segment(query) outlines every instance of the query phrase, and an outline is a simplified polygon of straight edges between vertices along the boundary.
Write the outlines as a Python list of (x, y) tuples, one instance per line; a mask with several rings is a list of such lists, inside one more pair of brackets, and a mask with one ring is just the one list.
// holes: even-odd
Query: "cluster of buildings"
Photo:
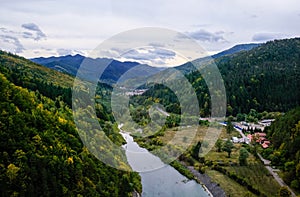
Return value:
[(249, 134), (247, 135), (247, 139), (248, 138), (250, 142), (255, 141), (257, 143), (261, 144), (262, 148), (268, 148), (270, 144), (270, 142), (266, 137), (266, 133), (261, 132), (257, 132), (259, 133)]
[[(248, 144), (254, 141), (257, 143), (259, 143), (264, 149), (269, 147), (271, 142), (266, 138), (266, 133), (263, 132), (265, 127), (268, 126), (270, 126), (274, 119), (266, 119), (268, 120), (263, 120), (259, 122), (256, 124), (251, 124), (244, 122), (236, 123), (234, 126), (241, 134), (243, 136), (242, 138), (232, 137), (232, 142), (235, 143), (244, 143)], [(261, 132), (256, 132), (253, 134), (248, 134), (246, 137), (242, 131), (246, 131), (249, 130), (249, 128), (253, 131), (259, 131)]]
[(245, 137), (240, 138), (236, 137), (232, 137), (232, 139), (231, 139), (233, 143), (244, 143), (248, 144), (254, 141), (257, 143), (261, 144), (261, 145), (264, 149), (269, 147), (270, 143), (270, 142), (266, 137), (266, 133), (260, 132), (256, 132), (258, 133), (250, 134), (249, 134)]
[(141, 95), (149, 89), (137, 89), (135, 90), (129, 91), (125, 93), (127, 96)]

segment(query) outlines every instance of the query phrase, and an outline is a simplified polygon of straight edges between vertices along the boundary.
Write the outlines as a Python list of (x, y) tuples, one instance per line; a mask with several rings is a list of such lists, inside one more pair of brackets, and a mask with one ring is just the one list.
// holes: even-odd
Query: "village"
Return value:
[(272, 125), (270, 124), (276, 119), (264, 119), (266, 120), (262, 120), (255, 124), (256, 123), (238, 122), (234, 122), (233, 125), (235, 129), (239, 132), (241, 136), (240, 138), (236, 137), (232, 137), (232, 139), (231, 139), (233, 143), (244, 143), (249, 144), (255, 142), (260, 144), (264, 149), (268, 148), (271, 142), (267, 139), (267, 135), (264, 131), (265, 127)]

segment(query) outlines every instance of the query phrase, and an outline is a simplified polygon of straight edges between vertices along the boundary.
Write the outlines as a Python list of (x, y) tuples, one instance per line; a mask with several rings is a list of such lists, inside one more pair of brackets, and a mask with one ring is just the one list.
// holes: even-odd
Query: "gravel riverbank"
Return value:
[(202, 183), (203, 183), (213, 196), (218, 197), (226, 197), (226, 194), (224, 190), (216, 183), (212, 182), (211, 178), (206, 174), (202, 174), (196, 170), (195, 170), (193, 166), (187, 166), (187, 167), (192, 174)]

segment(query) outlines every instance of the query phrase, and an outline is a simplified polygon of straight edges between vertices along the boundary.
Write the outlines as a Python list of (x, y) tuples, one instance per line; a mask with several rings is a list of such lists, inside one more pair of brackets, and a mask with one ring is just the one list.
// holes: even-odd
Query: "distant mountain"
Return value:
[[(102, 67), (107, 66), (107, 67), (103, 73), (100, 79), (101, 81), (106, 83), (113, 84), (117, 82), (121, 76), (131, 69), (135, 67), (139, 66), (138, 72), (130, 72), (130, 74), (122, 78), (123, 81), (132, 78), (143, 77), (147, 77), (153, 75), (162, 70), (162, 68), (157, 68), (146, 65), (140, 64), (136, 62), (122, 62), (115, 60), (104, 58), (100, 58), (94, 59), (82, 56), (78, 54), (74, 56), (70, 55), (58, 57), (53, 57), (45, 58), (43, 57), (30, 59), (34, 62), (45, 66), (49, 68), (70, 74), (76, 76), (78, 70), (83, 61), (89, 62), (93, 63), (93, 70), (95, 65)], [(108, 62), (110, 63), (108, 66)]]
[(253, 43), (251, 44), (242, 44), (236, 45), (229, 49), (223, 51), (214, 55), (202, 58), (197, 59), (192, 61), (193, 62), (188, 62), (182, 65), (176, 67), (176, 68), (185, 74), (187, 74), (193, 71), (195, 71), (195, 66), (200, 65), (198, 66), (205, 64), (214, 59), (220, 58), (229, 55), (237, 54), (240, 52), (244, 51), (248, 51), (257, 47), (261, 46), (261, 44), (257, 44)]
[(212, 58), (218, 58), (226, 55), (230, 55), (243, 51), (248, 51), (259, 46), (261, 46), (261, 44), (259, 43), (251, 43), (249, 44), (242, 44), (236, 45), (229, 49), (223, 51), (214, 55), (212, 55)]
[[(259, 112), (268, 111), (276, 111), (285, 112), (295, 107), (300, 105), (300, 50), (300, 38), (288, 39), (271, 41), (254, 48), (242, 51), (228, 55), (224, 55), (216, 59), (208, 58), (204, 58), (193, 61), (193, 64), (190, 62), (176, 68), (181, 72), (175, 72), (176, 69), (167, 69), (151, 78), (153, 82), (156, 79), (163, 79), (171, 84), (174, 80), (178, 80), (183, 73), (195, 89), (199, 100), (199, 106), (201, 110), (201, 116), (210, 116), (210, 91), (216, 91), (219, 95), (218, 89), (214, 90), (209, 90), (207, 85), (210, 81), (205, 81), (201, 73), (201, 69), (214, 63), (218, 68), (223, 79), (226, 91), (227, 101), (227, 115), (231, 115), (235, 116), (240, 113), (248, 113), (252, 108)], [(172, 109), (168, 111), (175, 113), (181, 109), (172, 106), (168, 108), (168, 104), (173, 104), (173, 98), (166, 88), (158, 89), (154, 87), (153, 91), (152, 97), (163, 95), (164, 102), (167, 106), (166, 109)], [(180, 89), (182, 84), (177, 82)], [(194, 66), (200, 68), (199, 72)]]
[(85, 57), (80, 55), (74, 55), (76, 56), (68, 55), (66, 56), (55, 57), (43, 58), (45, 57), (35, 58), (31, 59), (31, 61), (45, 66), (49, 68), (63, 72), (65, 72), (75, 76), (77, 72), (77, 71)]
[[(120, 62), (120, 61), (103, 58), (97, 58), (95, 63), (106, 67), (107, 61), (112, 61), (111, 62), (104, 72), (100, 79), (104, 82), (111, 84), (116, 83), (121, 76), (128, 71), (133, 68), (139, 66), (138, 69), (135, 69), (135, 72), (130, 72), (130, 74), (122, 78), (123, 82), (130, 79), (137, 79), (133, 81), (135, 81), (141, 78), (146, 78), (156, 74), (165, 68), (157, 68), (146, 65), (143, 65), (136, 62)], [(90, 58), (88, 58), (78, 54), (73, 56), (69, 55), (57, 57), (52, 57), (44, 58), (46, 57), (34, 58), (30, 60), (34, 62), (46, 66), (46, 67), (76, 76), (78, 70), (84, 59), (88, 59), (93, 60)], [(261, 45), (259, 44), (240, 44), (212, 56), (212, 58), (218, 58), (224, 56), (234, 54), (243, 51), (247, 51)], [(189, 62), (175, 68), (185, 73), (193, 72), (193, 65)], [(193, 61), (198, 63), (200, 62), (204, 62), (211, 59), (209, 56), (205, 58), (201, 58)]]

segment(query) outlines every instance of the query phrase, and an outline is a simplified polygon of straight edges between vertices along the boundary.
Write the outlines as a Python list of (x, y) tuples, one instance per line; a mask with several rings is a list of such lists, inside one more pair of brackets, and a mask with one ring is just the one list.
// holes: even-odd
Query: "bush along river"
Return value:
[(154, 197), (158, 196), (167, 197), (207, 197), (212, 196), (202, 185), (193, 180), (189, 180), (181, 174), (171, 166), (164, 163), (156, 156), (152, 154), (147, 150), (140, 147), (135, 141), (134, 143), (133, 137), (124, 131), (121, 130), (121, 134), (128, 144), (123, 145), (124, 150), (125, 149), (128, 162), (133, 170), (139, 172), (141, 178), (143, 191), (142, 193), (142, 197)]

